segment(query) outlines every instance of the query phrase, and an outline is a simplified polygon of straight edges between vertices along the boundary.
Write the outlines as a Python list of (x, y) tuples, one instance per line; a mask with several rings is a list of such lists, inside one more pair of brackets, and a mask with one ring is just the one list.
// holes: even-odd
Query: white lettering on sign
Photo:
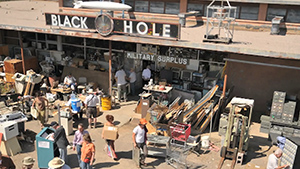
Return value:
[(124, 32), (127, 33), (128, 33), (128, 29), (129, 29), (129, 33), (132, 33), (132, 21), (129, 21), (129, 25), (127, 25), (127, 21), (125, 19), (124, 21)]
[[(137, 28), (136, 28), (138, 33), (142, 35), (148, 34), (147, 33), (148, 31), (148, 27), (146, 23), (144, 22), (140, 22), (137, 24)], [(144, 31), (141, 31), (141, 26), (144, 26)]]
[(163, 56), (159, 55), (156, 60), (158, 61), (156, 62), (173, 63), (187, 65), (188, 63), (188, 59), (184, 58), (172, 57), (167, 56)]
[(164, 24), (163, 27), (163, 37), (170, 37), (170, 25), (168, 24)]
[(54, 25), (58, 26), (56, 25), (58, 25), (57, 20), (57, 16), (55, 15), (51, 15), (51, 22), (52, 20), (51, 24)]
[(64, 21), (64, 25), (67, 27), (72, 27), (70, 21), (68, 17), (66, 16)]
[(130, 59), (134, 59), (145, 60), (161, 62), (168, 63), (173, 63), (187, 65), (188, 63), (188, 59), (186, 58), (171, 57), (169, 56), (156, 55), (143, 53), (127, 52), (126, 57)]
[(75, 20), (77, 20), (78, 24), (79, 22), (80, 21), (79, 17), (75, 16), (73, 18), (72, 16), (71, 22), (73, 26), (73, 27), (78, 28), (80, 27), (80, 24), (75, 25), (77, 24), (75, 24)]
[(86, 22), (87, 18), (88, 17), (80, 17), (81, 19), (81, 28), (85, 29), (89, 29), (88, 28), (85, 22)]
[(65, 17), (62, 21), (61, 19), (61, 15), (57, 15), (51, 14), (51, 25), (53, 26), (70, 27), (86, 29), (88, 29), (87, 25), (86, 24), (87, 17), (70, 16), (65, 16)]
[(153, 36), (159, 36), (159, 33), (156, 32), (156, 25), (157, 24), (153, 23)]

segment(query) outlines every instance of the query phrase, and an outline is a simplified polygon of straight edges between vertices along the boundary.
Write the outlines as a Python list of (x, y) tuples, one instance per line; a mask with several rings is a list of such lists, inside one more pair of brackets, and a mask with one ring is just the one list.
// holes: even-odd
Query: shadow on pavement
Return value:
[(158, 166), (163, 163), (165, 163), (165, 158), (155, 158), (155, 160), (149, 163), (148, 162), (148, 166), (154, 166), (152, 167)]
[(112, 166), (120, 164), (119, 162), (105, 162), (103, 163), (98, 163), (94, 165), (94, 168), (97, 169), (106, 167), (107, 168), (112, 167)]
[(131, 150), (129, 151), (116, 152), (116, 154), (118, 157), (118, 159), (132, 159), (132, 151)]
[[(272, 146), (271, 142), (267, 138), (256, 136), (252, 136), (249, 141), (249, 146), (246, 158), (244, 160), (243, 164), (245, 164), (249, 162), (253, 159), (259, 158), (267, 156), (266, 153), (267, 152), (269, 151)], [(262, 150), (260, 146), (269, 146), (267, 150), (261, 151)]]
[(78, 161), (77, 154), (69, 154), (68, 157), (68, 163), (67, 164), (72, 168), (80, 167), (79, 166)]

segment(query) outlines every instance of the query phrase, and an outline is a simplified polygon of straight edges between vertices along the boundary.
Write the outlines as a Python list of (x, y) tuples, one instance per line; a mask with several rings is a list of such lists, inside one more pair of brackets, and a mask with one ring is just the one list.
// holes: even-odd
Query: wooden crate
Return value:
[(15, 81), (12, 77), (15, 75), (10, 73), (5, 73), (6, 82), (13, 82), (14, 84)]
[(4, 61), (5, 74), (6, 73), (14, 74), (18, 72), (20, 73), (23, 73), (22, 64), (22, 60), (12, 59), (10, 60)]

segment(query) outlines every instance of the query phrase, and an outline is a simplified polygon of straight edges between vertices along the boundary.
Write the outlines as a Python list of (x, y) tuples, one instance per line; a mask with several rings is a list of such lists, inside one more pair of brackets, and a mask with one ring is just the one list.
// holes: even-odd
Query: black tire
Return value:
[(220, 156), (225, 158), (227, 150), (227, 147), (222, 146), (224, 147), (221, 148), (220, 155)]

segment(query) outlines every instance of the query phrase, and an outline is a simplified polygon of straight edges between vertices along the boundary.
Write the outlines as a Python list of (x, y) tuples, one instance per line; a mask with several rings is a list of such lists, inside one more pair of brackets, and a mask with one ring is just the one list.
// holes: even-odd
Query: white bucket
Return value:
[(202, 137), (201, 138), (201, 147), (205, 149), (208, 149), (209, 147), (209, 136), (204, 136)]

